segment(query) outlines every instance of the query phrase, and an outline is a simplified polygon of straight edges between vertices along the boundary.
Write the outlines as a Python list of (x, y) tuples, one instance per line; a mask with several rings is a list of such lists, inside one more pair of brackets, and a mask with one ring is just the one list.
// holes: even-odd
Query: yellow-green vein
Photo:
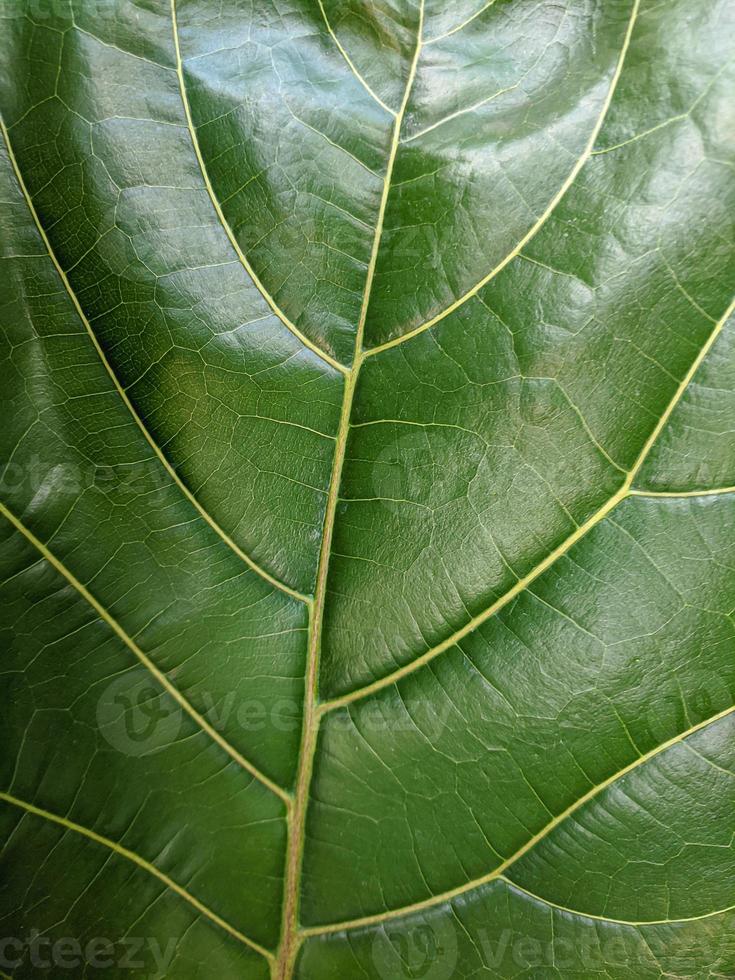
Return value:
[(206, 189), (219, 220), (240, 262), (272, 311), (290, 332), (305, 346), (324, 362), (343, 374), (347, 373), (349, 369), (315, 344), (290, 320), (264, 285), (253, 268), (239, 244), (225, 216), (210, 179), (200, 146), (193, 119), (185, 82), (179, 34), (176, 4), (176, 0), (170, 0), (171, 13), (177, 73), (181, 98), (193, 147)]
[(232, 936), (258, 953), (269, 961), (273, 959), (272, 953), (239, 931), (197, 899), (184, 888), (158, 869), (153, 864), (122, 845), (66, 818), (39, 807), (5, 792), (0, 792), (0, 800), (25, 811), (29, 814), (42, 818), (89, 839), (109, 849), (118, 855), (132, 862), (140, 868), (158, 879), (168, 888), (189, 903), (194, 909)]
[(329, 34), (334, 43), (350, 70), (357, 80), (377, 104), (392, 116), (396, 117), (396, 112), (382, 100), (372, 88), (357, 68), (339, 39), (330, 22), (323, 4), (323, 0), (318, 0), (321, 13)]
[(477, 283), (443, 310), (422, 324), (391, 340), (367, 350), (365, 356), (373, 356), (383, 351), (399, 345), (431, 328), (455, 311), (474, 296), (496, 276), (519, 254), (522, 249), (538, 232), (550, 217), (573, 184), (582, 168), (591, 156), (598, 136), (606, 117), (619, 81), (630, 44), (641, 0), (634, 0), (630, 17), (619, 56), (606, 97), (596, 123), (582, 153), (557, 193), (552, 199), (542, 214), (515, 246), (498, 264)]
[(291, 802), (289, 794), (258, 769), (240, 753), (199, 713), (138, 645), (122, 626), (100, 602), (73, 574), (52, 551), (25, 526), (1, 501), (0, 513), (36, 549), (50, 565), (66, 579), (122, 641), (154, 678), (207, 735), (249, 774), (282, 800), (288, 809)]
[(453, 28), (440, 35), (437, 35), (426, 39), (423, 44), (427, 45), (434, 44), (461, 31), (474, 21), (495, 4), (496, 0), (490, 0), (486, 4), (473, 14)]
[(377, 924), (425, 910), (444, 903), (503, 877), (506, 871), (561, 824), (605, 790), (655, 757), (700, 731), (732, 714), (735, 708), (730, 707), (680, 733), (641, 756), (591, 789), (546, 824), (521, 847), (490, 872), (454, 888), (404, 907), (351, 920), (303, 929), (303, 935), (308, 936), (345, 931)]
[(204, 508), (179, 476), (176, 470), (153, 438), (119, 380), (98, 340), (96, 335), (61, 264), (42, 224), (19, 166), (5, 122), (0, 118), (0, 126), (7, 149), (9, 159), (21, 192), (52, 263), (116, 391), (160, 463), (185, 497), (209, 526), (242, 561), (262, 578), (274, 587), (300, 601), (307, 601), (307, 597), (293, 589), (270, 574), (245, 553)]
[(363, 336), (394, 167), (399, 144), (402, 123), (411, 94), (422, 46), (424, 0), (421, 1), (416, 45), (401, 106), (394, 122), (386, 172), (366, 278), (356, 339), (354, 360), (346, 381), (324, 522), (314, 601), (311, 611), (311, 623), (300, 753), (293, 809), (290, 819), (288, 851), (286, 865), (282, 932), (275, 972), (275, 980), (288, 980), (292, 974), (301, 939), (298, 920), (300, 883), (305, 825), (312, 771), (321, 714), (318, 705), (318, 674), (323, 620), (327, 590), (327, 581), (336, 511), (349, 431), (352, 408), (360, 367), (364, 359)]
[(543, 897), (523, 887), (504, 875), (500, 875), (499, 879), (507, 884), (511, 889), (524, 895), (536, 902), (557, 910), (566, 914), (589, 920), (618, 925), (624, 925), (638, 928), (647, 926), (668, 925), (698, 921), (722, 915), (735, 910), (735, 905), (694, 916), (684, 917), (673, 919), (635, 920), (629, 920), (585, 912), (561, 905)]
[(691, 498), (723, 495), (735, 493), (735, 486), (687, 491), (660, 491), (635, 489), (630, 491), (632, 496), (647, 498)]
[(318, 710), (320, 714), (339, 708), (372, 695), (393, 684), (422, 667), (452, 647), (502, 609), (583, 538), (626, 498), (633, 495), (640, 496), (632, 487), (643, 465), (684, 394), (735, 309), (735, 298), (714, 326), (707, 339), (690, 366), (644, 444), (633, 466), (626, 474), (625, 480), (617, 492), (555, 549), (493, 603), (446, 639), (407, 664), (380, 679), (346, 694), (320, 704)]

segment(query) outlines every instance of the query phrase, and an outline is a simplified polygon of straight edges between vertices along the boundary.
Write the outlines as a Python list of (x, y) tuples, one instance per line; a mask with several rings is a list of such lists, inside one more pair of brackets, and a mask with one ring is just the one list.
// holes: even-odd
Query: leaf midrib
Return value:
[[(582, 538), (623, 500), (637, 494), (632, 485), (674, 411), (735, 309), (735, 297), (731, 302), (699, 351), (643, 446), (622, 487), (595, 515), (562, 545), (560, 555), (553, 552), (525, 578), (484, 612), (447, 640), (423, 656), (377, 682), (339, 699), (322, 703), (319, 707), (320, 715), (371, 695), (418, 669), (455, 644), (477, 626), (513, 598)], [(411, 905), (366, 917), (301, 930), (301, 936), (305, 937), (367, 926), (402, 917), (442, 903), (501, 877), (513, 864), (569, 817), (604, 790), (644, 763), (701, 730), (732, 714), (735, 708), (732, 706), (682, 732), (644, 754), (594, 787), (555, 817), (511, 856), (486, 875), (440, 894)]]
[(321, 716), (319, 709), (318, 685), (322, 630), (327, 591), (327, 581), (336, 513), (350, 427), (353, 403), (359, 372), (365, 357), (363, 338), (391, 186), (391, 181), (399, 146), (402, 124), (411, 94), (422, 49), (425, 0), (420, 0), (416, 43), (400, 108), (394, 119), (389, 152), (356, 335), (353, 363), (346, 380), (338, 434), (325, 514), (314, 601), (310, 611), (311, 624), (302, 728), (302, 739), (293, 809), (289, 821), (289, 842), (286, 866), (282, 933), (275, 970), (276, 980), (288, 980), (292, 976), (296, 958), (303, 935), (299, 927), (299, 901), (306, 819), (314, 758)]
[[(346, 382), (338, 437), (326, 511), (314, 602), (311, 608), (311, 629), (306, 684), (302, 742), (293, 811), (289, 823), (289, 851), (287, 862), (282, 936), (275, 970), (278, 980), (288, 980), (292, 975), (297, 953), (306, 932), (299, 928), (298, 910), (306, 815), (317, 736), (324, 707), (318, 700), (318, 671), (327, 577), (335, 515), (350, 423), (352, 405), (358, 374), (365, 358), (404, 341), (428, 328), (458, 308), (503, 269), (537, 232), (569, 188), (591, 152), (612, 100), (621, 73), (636, 21), (640, 0), (634, 0), (628, 25), (611, 83), (603, 107), (585, 150), (557, 195), (539, 220), (512, 252), (475, 287), (439, 315), (416, 330), (392, 342), (366, 351), (363, 347), (363, 338), (394, 165), (399, 145), (402, 122), (410, 96), (423, 44), (424, 0), (421, 0), (417, 42), (400, 111), (394, 122), (391, 145), (356, 339), (354, 360)], [(603, 508), (604, 513), (596, 515), (595, 524), (625, 496), (635, 476), (691, 377), (719, 332), (716, 328), (656, 426), (622, 488)], [(391, 674), (380, 686), (394, 683), (396, 676)], [(407, 673), (423, 665), (419, 660), (407, 668)], [(448, 644), (429, 652), (434, 656), (446, 649)], [(485, 612), (485, 619), (495, 610)], [(370, 684), (370, 694), (376, 689)]]

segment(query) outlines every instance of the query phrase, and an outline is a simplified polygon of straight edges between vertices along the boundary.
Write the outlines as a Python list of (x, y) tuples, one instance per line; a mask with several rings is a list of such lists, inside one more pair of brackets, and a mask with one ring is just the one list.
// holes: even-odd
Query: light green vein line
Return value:
[(191, 905), (201, 914), (232, 936), (271, 962), (273, 958), (272, 953), (239, 931), (197, 899), (186, 890), (148, 861), (129, 849), (79, 824), (4, 792), (0, 792), (0, 800), (25, 811), (30, 814), (44, 819), (89, 839), (109, 849), (121, 857), (125, 858), (156, 878)]
[(404, 146), (441, 127), (458, 118), (475, 111), (483, 107), (501, 96), (509, 93), (515, 90), (520, 86), (521, 82), (496, 91), (485, 98), (471, 105), (453, 112), (400, 141)]
[(115, 389), (157, 458), (182, 493), (208, 525), (249, 568), (274, 587), (302, 602), (309, 602), (308, 598), (274, 577), (247, 555), (205, 509), (179, 476), (176, 470), (151, 435), (120, 382), (97, 338), (69, 280), (59, 261), (43, 226), (23, 177), (4, 121), (0, 118), (0, 126), (17, 182), (50, 259)]
[[(336, 150), (344, 154), (355, 162), (359, 167), (372, 176), (382, 181), (382, 176), (372, 169), (345, 147), (337, 143), (326, 134), (322, 132), (298, 116), (293, 110), (288, 103), (283, 101), (294, 120), (299, 124), (319, 137)], [(349, 258), (355, 258), (343, 252), (342, 254), (348, 255)]]
[(684, 287), (672, 266), (668, 261), (663, 251), (661, 251), (660, 256), (678, 290), (684, 297), (690, 305), (696, 309), (703, 317), (713, 323), (715, 323), (714, 318), (697, 302)]
[(645, 443), (633, 466), (627, 473), (626, 478), (619, 490), (583, 524), (526, 575), (488, 607), (445, 640), (402, 667), (369, 684), (334, 699), (321, 702), (318, 709), (320, 715), (370, 696), (408, 676), (454, 646), (468, 634), (476, 629), (510, 602), (583, 538), (619, 504), (633, 493), (632, 486), (642, 466), (669, 420), (674, 410), (735, 309), (734, 298), (720, 320), (716, 323), (707, 340), (690, 366)]
[(292, 804), (290, 795), (259, 770), (233, 747), (224, 738), (191, 704), (144, 652), (111, 614), (72, 573), (4, 504), (0, 502), (0, 513), (33, 545), (52, 567), (64, 577), (89, 604), (166, 691), (208, 736), (236, 762), (254, 778), (283, 801), (287, 808)]
[(658, 498), (694, 498), (712, 496), (725, 495), (735, 493), (735, 486), (689, 491), (654, 491), (634, 489), (629, 492), (632, 496), (655, 499)]
[(607, 154), (643, 139), (653, 134), (678, 122), (686, 120), (690, 114), (687, 112), (672, 117), (654, 126), (612, 146), (592, 151), (591, 156), (599, 156)]
[(332, 27), (323, 4), (323, 0), (318, 0), (320, 9), (326, 26), (330, 36), (354, 76), (372, 98), (379, 105), (387, 112), (394, 117), (398, 114), (391, 108), (377, 95), (356, 67), (346, 50), (340, 41)]
[(560, 393), (567, 403), (578, 419), (590, 441), (602, 456), (618, 471), (627, 475), (626, 471), (612, 458), (598, 440), (589, 425), (581, 409), (572, 400), (563, 386), (556, 378), (548, 376), (534, 375), (524, 375), (526, 381), (543, 381), (552, 383)]
[(700, 731), (732, 714), (735, 708), (730, 707), (680, 733), (641, 756), (591, 789), (548, 823), (513, 854), (491, 872), (457, 887), (404, 907), (352, 920), (304, 929), (303, 936), (309, 936), (346, 931), (377, 924), (410, 915), (449, 901), (501, 878), (508, 869), (566, 820), (605, 790), (645, 763)]
[(422, 324), (398, 337), (383, 344), (370, 348), (365, 352), (365, 356), (373, 356), (383, 351), (399, 345), (431, 328), (455, 311), (474, 296), (507, 266), (520, 252), (525, 245), (536, 235), (553, 213), (572, 185), (581, 170), (591, 156), (593, 149), (610, 107), (621, 75), (630, 44), (641, 0), (634, 0), (631, 14), (616, 67), (600, 113), (585, 148), (559, 190), (542, 214), (512, 250), (485, 276), (474, 286), (439, 313)]
[(103, 39), (83, 28), (75, 22), (73, 11), (72, 14), (72, 22), (74, 30), (87, 37), (101, 46), (107, 48), (127, 57), (137, 60), (150, 65), (157, 69), (165, 71), (173, 71), (172, 66), (151, 59), (120, 47)]
[(412, 142), (456, 119), (473, 112), (489, 104), (502, 96), (517, 90), (538, 65), (546, 53), (547, 46), (515, 83), (495, 91), (477, 102), (448, 114), (401, 141), (404, 145)]
[(467, 635), (475, 630), (509, 603), (545, 571), (554, 564), (599, 523), (627, 496), (627, 488), (624, 484), (620, 490), (572, 534), (526, 575), (517, 581), (515, 585), (479, 614), (445, 640), (402, 667), (370, 684), (342, 696), (321, 703), (319, 709), (322, 714), (345, 706), (353, 702), (373, 695), (385, 688), (395, 684), (405, 677), (424, 666), (455, 645)]
[(722, 915), (735, 910), (735, 905), (699, 915), (672, 919), (644, 920), (627, 920), (579, 911), (559, 904), (545, 898), (519, 885), (509, 877), (500, 874), (499, 879), (508, 885), (511, 889), (523, 894), (533, 900), (549, 907), (570, 915), (581, 918), (608, 923), (633, 927), (642, 927), (675, 924), (698, 921)]
[(176, 60), (176, 68), (181, 98), (192, 143), (206, 189), (216, 213), (229, 240), (239, 260), (268, 305), (288, 330), (319, 358), (343, 374), (348, 373), (348, 368), (312, 342), (286, 315), (266, 288), (256, 273), (239, 244), (225, 216), (210, 180), (194, 124), (185, 82), (179, 36), (176, 6), (176, 0), (171, 0), (170, 4)]
[(724, 66), (714, 74), (703, 90), (693, 101), (687, 110), (669, 118), (616, 144), (593, 151), (592, 155), (597, 156), (606, 154), (639, 141), (667, 127), (690, 118), (699, 105), (703, 101), (722, 75), (729, 66), (730, 62), (726, 62)]
[(286, 863), (282, 933), (274, 974), (276, 980), (288, 980), (292, 976), (301, 940), (299, 928), (299, 901), (306, 821), (314, 759), (321, 716), (318, 701), (318, 677), (324, 613), (326, 601), (328, 574), (342, 473), (358, 376), (364, 359), (363, 337), (382, 234), (394, 167), (398, 151), (401, 129), (415, 79), (422, 47), (425, 0), (420, 0), (419, 19), (415, 49), (400, 109), (395, 118), (383, 187), (366, 278), (356, 336), (353, 363), (345, 384), (339, 427), (325, 513), (314, 600), (311, 610), (309, 647), (306, 676), (301, 742), (293, 808), (289, 823), (289, 842)]
[(686, 373), (666, 410), (661, 417), (644, 445), (631, 473), (631, 482), (634, 480), (676, 407), (702, 363), (721, 333), (727, 321), (735, 309), (735, 299), (733, 299), (723, 315), (715, 325), (704, 345)]
[(490, 0), (474, 14), (450, 30), (443, 34), (426, 39), (424, 45), (430, 45), (436, 43), (462, 30), (495, 4), (496, 0)]

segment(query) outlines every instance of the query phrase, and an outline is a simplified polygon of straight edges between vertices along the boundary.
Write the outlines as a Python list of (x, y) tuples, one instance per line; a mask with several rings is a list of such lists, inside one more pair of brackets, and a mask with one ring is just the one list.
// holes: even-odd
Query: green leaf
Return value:
[(277, 0), (10, 0), (3, 6), (0, 149), (4, 424), (0, 433), (2, 716), (0, 970), (13, 977), (114, 976), (320, 980), (719, 977), (735, 972), (735, 564), (735, 357), (732, 98), (735, 10), (729, 0)]

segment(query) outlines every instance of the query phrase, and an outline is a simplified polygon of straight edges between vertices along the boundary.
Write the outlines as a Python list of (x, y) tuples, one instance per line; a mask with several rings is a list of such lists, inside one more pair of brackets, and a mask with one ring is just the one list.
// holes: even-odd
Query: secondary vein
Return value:
[(499, 879), (503, 881), (512, 889), (523, 894), (534, 901), (569, 915), (585, 919), (618, 925), (625, 925), (637, 928), (648, 926), (666, 925), (697, 921), (715, 917), (735, 910), (735, 906), (718, 909), (699, 915), (672, 919), (640, 920), (630, 920), (615, 918), (598, 914), (587, 913), (564, 906), (543, 897), (521, 886), (505, 875), (500, 875)]
[(108, 848), (116, 854), (129, 860), (145, 871), (158, 879), (168, 888), (188, 902), (201, 914), (231, 935), (270, 961), (274, 958), (269, 951), (242, 933), (192, 895), (184, 888), (158, 869), (155, 865), (118, 843), (66, 818), (39, 807), (5, 792), (0, 792), (0, 800), (87, 838)]
[(440, 35), (434, 36), (425, 40), (424, 44), (428, 45), (436, 43), (461, 31), (478, 18), (494, 4), (497, 0), (491, 0), (461, 23)]
[(176, 61), (176, 68), (181, 98), (193, 147), (206, 189), (222, 226), (240, 262), (270, 308), (288, 330), (319, 358), (343, 374), (347, 374), (349, 369), (311, 341), (287, 316), (266, 288), (251, 265), (239, 244), (224, 214), (211, 182), (203, 156), (194, 124), (184, 77), (176, 7), (176, 0), (171, 0), (171, 13)]
[[(735, 309), (734, 298), (722, 316), (716, 323), (645, 442), (636, 460), (618, 491), (571, 535), (498, 599), (449, 637), (409, 663), (372, 683), (341, 696), (321, 703), (318, 710), (322, 714), (368, 697), (393, 684), (422, 667), (453, 646), (503, 608), (565, 554), (628, 497), (648, 495), (633, 486), (645, 462), (680, 401)], [(730, 488), (722, 488), (721, 493), (728, 493)]]
[(451, 900), (503, 877), (506, 871), (562, 823), (606, 789), (648, 761), (700, 731), (722, 720), (735, 712), (735, 707), (730, 707), (680, 733), (641, 756), (594, 787), (546, 824), (521, 847), (490, 872), (457, 887), (404, 907), (348, 921), (303, 929), (304, 936), (341, 932), (376, 924), (416, 913)]
[(366, 356), (373, 356), (383, 351), (399, 345), (431, 328), (454, 312), (483, 288), (509, 264), (538, 232), (551, 216), (574, 182), (579, 173), (592, 154), (597, 138), (607, 115), (621, 75), (630, 44), (640, 5), (640, 0), (634, 0), (633, 6), (621, 49), (608, 92), (597, 120), (585, 148), (559, 190), (543, 213), (516, 245), (495, 267), (470, 289), (443, 310), (422, 324), (396, 338), (366, 350)]
[(322, 0), (318, 0), (321, 13), (329, 34), (341, 55), (355, 77), (374, 101), (392, 116), (396, 117), (396, 112), (389, 106), (378, 96), (359, 71), (352, 60), (333, 29), (328, 17)]
[(731, 494), (735, 493), (735, 486), (729, 486), (706, 489), (686, 491), (665, 491), (643, 490), (635, 489), (630, 491), (632, 496), (647, 498), (693, 498)]
[(0, 514), (21, 534), (32, 544), (48, 563), (68, 581), (122, 641), (154, 678), (207, 735), (215, 742), (236, 762), (254, 778), (283, 801), (288, 809), (292, 799), (286, 791), (275, 783), (239, 752), (201, 715), (138, 645), (122, 626), (100, 602), (73, 574), (53, 552), (25, 526), (19, 518), (0, 501)]
[(51, 261), (116, 391), (157, 458), (179, 489), (209, 526), (242, 561), (262, 578), (274, 587), (300, 601), (308, 601), (306, 597), (269, 573), (244, 552), (207, 511), (180, 477), (172, 464), (152, 436), (119, 380), (106, 355), (57, 256), (38, 214), (19, 166), (5, 122), (0, 118), (0, 126), (7, 149), (9, 159), (22, 194)]

